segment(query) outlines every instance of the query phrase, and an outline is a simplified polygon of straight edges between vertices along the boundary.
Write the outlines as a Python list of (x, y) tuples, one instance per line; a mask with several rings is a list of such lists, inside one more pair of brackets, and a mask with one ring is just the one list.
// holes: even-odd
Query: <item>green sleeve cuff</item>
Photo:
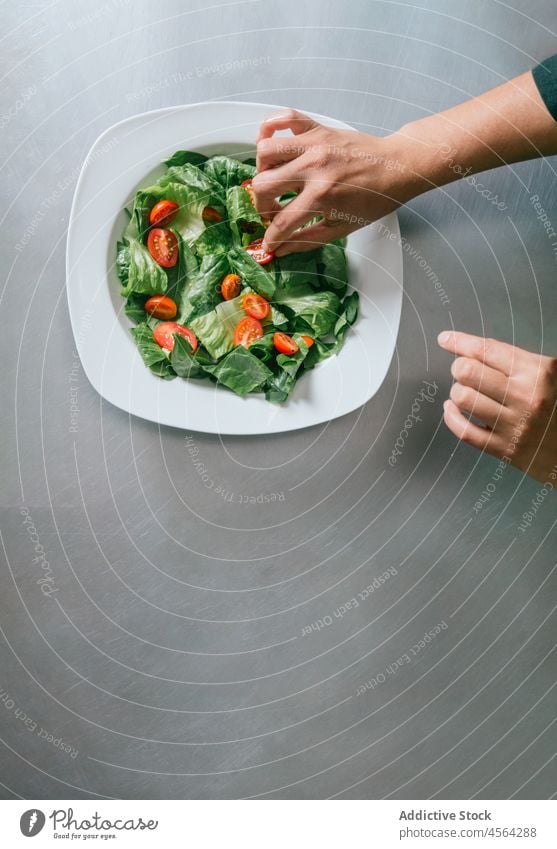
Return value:
[(557, 54), (535, 66), (532, 72), (535, 83), (546, 106), (553, 118), (557, 121)]

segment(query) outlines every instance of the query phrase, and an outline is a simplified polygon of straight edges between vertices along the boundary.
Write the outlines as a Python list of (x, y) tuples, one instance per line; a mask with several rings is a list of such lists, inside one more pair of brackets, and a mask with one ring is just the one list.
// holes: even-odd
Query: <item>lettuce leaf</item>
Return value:
[(229, 188), (226, 194), (226, 207), (229, 221), (237, 242), (241, 242), (242, 235), (243, 230), (251, 234), (250, 239), (252, 240), (263, 235), (265, 229), (262, 223), (260, 214), (256, 210), (248, 193), (242, 186), (234, 186)]
[(150, 294), (164, 294), (169, 286), (165, 271), (153, 259), (144, 245), (134, 239), (129, 242), (129, 270), (127, 282), (121, 291), (122, 296), (127, 298), (131, 292)]
[[(189, 325), (208, 352), (211, 357), (216, 360), (223, 356), (233, 349), (234, 345), (233, 341), (235, 324), (231, 328), (228, 322), (224, 321), (217, 309), (208, 312), (189, 321)], [(222, 303), (229, 304), (234, 303), (230, 301)], [(239, 320), (238, 316), (235, 323)]]

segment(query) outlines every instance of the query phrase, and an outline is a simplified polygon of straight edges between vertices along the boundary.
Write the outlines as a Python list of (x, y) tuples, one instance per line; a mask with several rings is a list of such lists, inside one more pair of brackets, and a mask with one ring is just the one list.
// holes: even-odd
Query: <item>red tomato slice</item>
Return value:
[(151, 225), (167, 226), (173, 221), (177, 214), (179, 209), (179, 205), (171, 200), (163, 199), (156, 203), (151, 210), (149, 217), (149, 221)]
[[(240, 183), (241, 187), (245, 188), (249, 195), (253, 206), (255, 207), (255, 199), (254, 192), (251, 179), (247, 179)], [(268, 227), (271, 223), (271, 219), (262, 215), (261, 222), (264, 227)]]
[(176, 266), (178, 258), (178, 241), (176, 235), (170, 230), (158, 228), (153, 228), (149, 233), (147, 239), (147, 245), (149, 252), (155, 261), (163, 267), (167, 268)]
[(240, 321), (236, 327), (234, 337), (234, 345), (241, 345), (247, 349), (254, 341), (263, 337), (264, 333), (263, 327), (259, 321), (251, 317), (247, 317), (240, 320)]
[(314, 339), (311, 337), (302, 334), (301, 338), (303, 339), (309, 349), (314, 343)]
[(174, 333), (183, 336), (190, 344), (194, 353), (198, 345), (197, 339), (193, 331), (186, 327), (175, 322), (168, 321), (157, 325), (153, 332), (153, 337), (156, 343), (161, 347), (169, 351), (173, 350), (175, 342), (174, 337)]
[(240, 184), (247, 192), (253, 205), (255, 205), (254, 200), (254, 191), (252, 185), (252, 179), (246, 179)]
[(274, 258), (274, 252), (269, 252), (262, 248), (263, 239), (259, 238), (250, 243), (245, 250), (259, 265), (266, 265)]
[(273, 337), (273, 342), (276, 349), (279, 353), (287, 355), (294, 355), (299, 351), (299, 347), (293, 338), (282, 332), (276, 332)]
[(269, 302), (257, 293), (249, 293), (244, 296), (242, 303), (243, 308), (247, 315), (260, 321), (264, 320), (269, 315), (270, 309)]
[(235, 274), (228, 274), (223, 279), (221, 286), (221, 294), (225, 300), (231, 300), (239, 295), (241, 286), (241, 278)]
[(147, 300), (144, 306), (145, 311), (151, 315), (159, 319), (171, 319), (175, 317), (177, 313), (177, 305), (172, 299), (166, 296), (159, 295), (151, 297)]
[(208, 206), (203, 209), (202, 215), (203, 221), (207, 224), (219, 223), (222, 219), (222, 217), (218, 211), (212, 207)]

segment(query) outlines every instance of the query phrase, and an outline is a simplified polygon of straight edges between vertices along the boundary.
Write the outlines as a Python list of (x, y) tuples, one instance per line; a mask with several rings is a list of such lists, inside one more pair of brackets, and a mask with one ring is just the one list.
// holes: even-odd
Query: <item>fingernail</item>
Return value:
[(446, 410), (448, 403), (449, 405), (449, 401), (448, 399), (443, 402), (443, 409)]
[(446, 331), (442, 331), (438, 336), (438, 343), (441, 345), (448, 343), (450, 339), (450, 332)]

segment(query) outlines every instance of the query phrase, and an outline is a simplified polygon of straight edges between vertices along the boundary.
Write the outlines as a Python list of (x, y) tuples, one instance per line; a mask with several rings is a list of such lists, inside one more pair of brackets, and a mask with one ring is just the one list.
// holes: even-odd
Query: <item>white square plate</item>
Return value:
[[(325, 361), (299, 380), (289, 400), (282, 406), (271, 404), (260, 394), (242, 398), (208, 381), (162, 380), (145, 368), (128, 329), (133, 325), (124, 313), (114, 266), (116, 242), (127, 221), (123, 208), (129, 206), (136, 190), (164, 172), (161, 161), (178, 149), (193, 149), (208, 155), (226, 153), (244, 158), (254, 155), (254, 142), (260, 122), (281, 107), (242, 102), (209, 102), (157, 110), (141, 114), (116, 124), (101, 135), (88, 154), (77, 185), (70, 217), (67, 248), (67, 287), (70, 315), (77, 348), (86, 376), (102, 397), (129, 413), (163, 424), (202, 432), (238, 435), (282, 432), (315, 425), (345, 414), (364, 404), (377, 392), (387, 372), (395, 347), (402, 303), (402, 255), (396, 214), (383, 219), (383, 228), (376, 223), (348, 237), (349, 285), (360, 293), (360, 315), (339, 355)], [(333, 127), (350, 129), (347, 124), (315, 114), (317, 120)]]

